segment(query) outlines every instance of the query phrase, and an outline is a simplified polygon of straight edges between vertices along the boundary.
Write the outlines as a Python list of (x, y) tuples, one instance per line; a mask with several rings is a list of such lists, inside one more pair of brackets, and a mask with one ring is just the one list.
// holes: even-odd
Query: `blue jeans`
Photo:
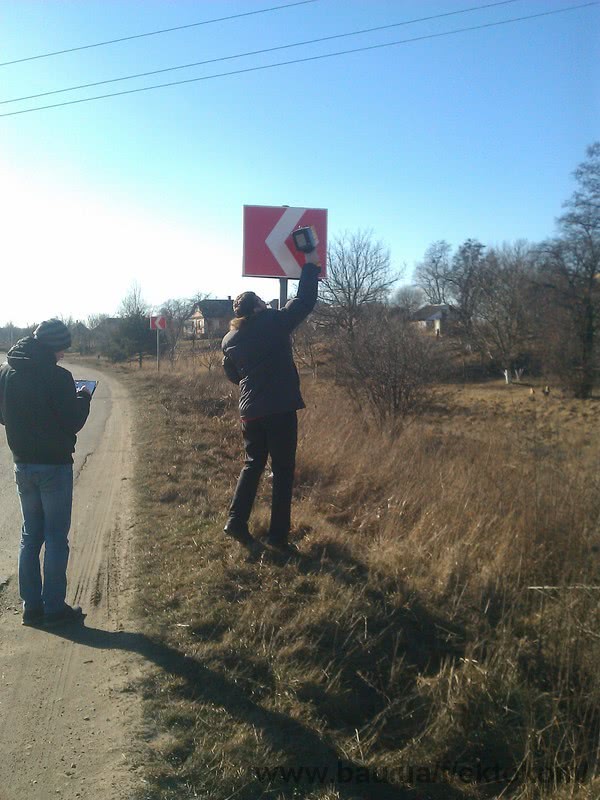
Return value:
[[(65, 606), (66, 590), (66, 573), (69, 553), (68, 536), (71, 520), (73, 481), (73, 468), (71, 464), (51, 465), (17, 463), (15, 467), (15, 476), (22, 512), (23, 522), (19, 556), (19, 588), (24, 610), (44, 610), (45, 614), (60, 611)], [(40, 551), (45, 543), (43, 575), (43, 587), (40, 565)]]

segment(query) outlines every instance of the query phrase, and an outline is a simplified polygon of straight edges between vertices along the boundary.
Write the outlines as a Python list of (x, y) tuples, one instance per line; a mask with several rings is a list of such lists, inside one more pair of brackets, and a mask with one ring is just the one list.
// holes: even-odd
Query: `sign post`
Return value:
[(166, 330), (167, 322), (166, 317), (162, 316), (150, 316), (150, 330), (156, 330), (156, 358), (157, 372), (160, 368), (160, 330)]
[(279, 278), (280, 287), (279, 308), (281, 309), (286, 305), (288, 297), (288, 278)]

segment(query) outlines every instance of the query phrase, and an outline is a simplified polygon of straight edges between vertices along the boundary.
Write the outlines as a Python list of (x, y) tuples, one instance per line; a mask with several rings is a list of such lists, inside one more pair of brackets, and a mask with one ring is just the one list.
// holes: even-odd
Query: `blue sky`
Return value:
[[(242, 206), (248, 204), (328, 207), (330, 235), (365, 228), (390, 247), (394, 267), (405, 265), (406, 281), (429, 243), (443, 237), (455, 246), (472, 236), (489, 245), (519, 238), (538, 240), (552, 234), (562, 203), (573, 190), (572, 171), (599, 134), (600, 5), (561, 14), (365, 52), (19, 115), (0, 117), (0, 323), (27, 324), (57, 314), (84, 319), (92, 313), (114, 313), (134, 281), (150, 304), (203, 291), (219, 298), (252, 288), (268, 299), (279, 294), (275, 281), (242, 279)], [(306, 5), (53, 57), (0, 67), (0, 100), (73, 85), (459, 10), (484, 0), (317, 0)], [(278, 0), (136, 1), (0, 0), (0, 61), (278, 5)], [(577, 5), (577, 0), (518, 0), (505, 5), (342, 40), (313, 45), (36, 100), (0, 105), (0, 113), (97, 94), (421, 36)]]

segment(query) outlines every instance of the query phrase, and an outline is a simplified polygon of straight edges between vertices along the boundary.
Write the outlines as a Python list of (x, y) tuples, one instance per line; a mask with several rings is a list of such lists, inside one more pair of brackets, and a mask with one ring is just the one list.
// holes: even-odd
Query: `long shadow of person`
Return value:
[[(426, 607), (414, 592), (404, 588), (406, 603), (401, 607), (392, 609), (388, 608), (385, 586), (368, 585), (369, 567), (354, 556), (349, 548), (337, 542), (328, 542), (324, 544), (315, 544), (306, 552), (299, 551), (290, 555), (269, 551), (254, 556), (255, 561), (259, 556), (281, 567), (292, 561), (299, 573), (306, 575), (327, 574), (343, 584), (365, 587), (364, 595), (369, 602), (386, 610), (381, 614), (382, 624), (393, 632), (404, 631), (404, 655), (407, 661), (415, 666), (420, 672), (431, 674), (439, 670), (441, 663), (448, 658), (457, 659), (464, 656), (466, 637), (465, 627)], [(373, 633), (379, 630), (377, 620), (369, 620)], [(396, 580), (395, 591), (399, 590), (400, 582)]]
[[(284, 753), (292, 764), (303, 764), (304, 787), (302, 779), (277, 788), (279, 795), (299, 797), (298, 791), (302, 790), (309, 794), (316, 789), (314, 774), (327, 775), (324, 785), (331, 782), (342, 800), (428, 800), (435, 797), (459, 797), (447, 785), (433, 788), (444, 792), (432, 794), (429, 787), (426, 793), (391, 784), (359, 763), (343, 758), (332, 744), (301, 722), (282, 713), (264, 708), (252, 700), (232, 681), (172, 647), (141, 633), (121, 631), (114, 632), (85, 626), (48, 631), (80, 645), (103, 650), (120, 650), (137, 654), (163, 671), (182, 680), (184, 697), (192, 701), (220, 706), (235, 718), (259, 728), (275, 752)], [(261, 795), (265, 788), (256, 776), (255, 788)]]

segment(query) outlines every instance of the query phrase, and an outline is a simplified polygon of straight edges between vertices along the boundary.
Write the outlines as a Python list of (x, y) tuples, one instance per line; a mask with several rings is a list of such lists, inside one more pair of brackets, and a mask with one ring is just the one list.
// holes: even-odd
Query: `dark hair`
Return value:
[(233, 310), (236, 317), (230, 323), (230, 329), (238, 329), (247, 322), (250, 317), (254, 314), (255, 308), (259, 299), (257, 295), (250, 290), (239, 295), (233, 302)]

